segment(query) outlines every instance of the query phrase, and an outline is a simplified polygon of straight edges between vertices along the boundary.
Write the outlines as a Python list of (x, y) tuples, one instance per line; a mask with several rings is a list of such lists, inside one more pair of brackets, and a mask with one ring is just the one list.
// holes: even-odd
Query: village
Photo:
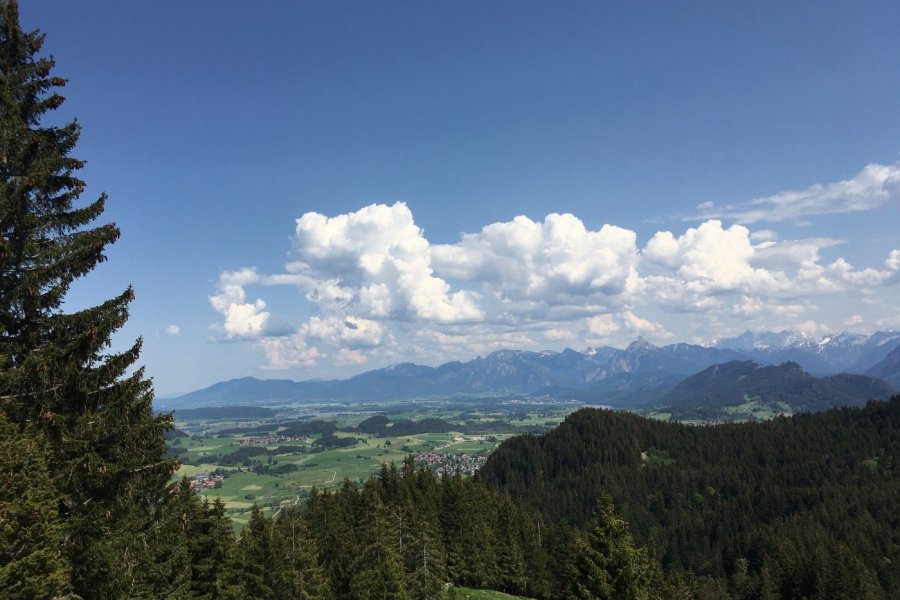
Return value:
[(479, 455), (471, 456), (467, 454), (455, 455), (437, 451), (428, 451), (426, 452), (420, 452), (415, 455), (415, 462), (420, 465), (426, 465), (439, 476), (451, 475), (458, 471), (463, 475), (473, 475), (485, 462), (488, 456), (484, 455)]
[(221, 487), (224, 480), (224, 475), (219, 474), (197, 473), (190, 480), (190, 485), (191, 489), (196, 491), (204, 489), (217, 489)]
[(308, 439), (303, 437), (274, 434), (260, 436), (243, 438), (238, 441), (239, 446), (243, 447), (266, 446), (282, 442), (301, 441), (309, 441)]

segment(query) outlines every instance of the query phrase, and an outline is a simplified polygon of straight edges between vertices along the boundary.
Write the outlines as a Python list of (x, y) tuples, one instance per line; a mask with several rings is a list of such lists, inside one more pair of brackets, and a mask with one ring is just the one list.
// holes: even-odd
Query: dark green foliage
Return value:
[(260, 600), (329, 600), (333, 597), (326, 576), (321, 568), (315, 542), (309, 532), (305, 519), (299, 510), (292, 508), (284, 509), (274, 521), (266, 516), (254, 505), (249, 523), (243, 530), (229, 564), (223, 567), (217, 583), (220, 593), (213, 598)]
[(357, 430), (362, 433), (378, 435), (388, 427), (390, 421), (387, 416), (379, 415), (375, 415), (368, 418), (359, 423)]
[(361, 600), (389, 599), (394, 600), (407, 600), (409, 596), (406, 590), (404, 573), (402, 565), (402, 545), (396, 545), (397, 539), (402, 540), (402, 532), (396, 531), (389, 508), (385, 506), (375, 486), (371, 485), (362, 489), (354, 531), (355, 543), (352, 571), (349, 587), (353, 598)]
[(190, 488), (189, 481), (185, 478), (177, 485), (160, 511), (154, 527), (140, 538), (145, 542), (138, 548), (143, 554), (140, 569), (136, 571), (128, 597), (153, 599), (160, 598), (199, 598), (210, 600), (222, 598), (229, 576), (234, 577), (230, 570), (233, 564), (235, 543), (231, 523), (225, 513), (225, 506), (218, 500), (212, 503), (200, 499)]
[(443, 548), (436, 522), (420, 515), (413, 519), (410, 534), (404, 548), (403, 557), (406, 574), (406, 586), (412, 598), (427, 600), (438, 598), (446, 578)]
[[(736, 598), (756, 598), (765, 591), (792, 597), (847, 597), (837, 591), (855, 590), (849, 597), (890, 597), (900, 592), (900, 398), (870, 403), (864, 408), (849, 408), (777, 418), (768, 422), (696, 427), (650, 420), (630, 414), (591, 409), (573, 412), (560, 427), (545, 436), (522, 436), (507, 441), (494, 452), (477, 476), (480, 481), (498, 486), (548, 519), (586, 527), (592, 511), (590, 499), (609, 493), (637, 542), (660, 559), (670, 583), (718, 598), (722, 589)], [(572, 542), (551, 543), (552, 569), (570, 569), (563, 556)], [(798, 581), (807, 582), (798, 593), (790, 591)], [(556, 537), (570, 537), (564, 527)], [(571, 577), (563, 571), (557, 578)]]
[(199, 507), (199, 500), (190, 490), (189, 482), (185, 479), (173, 491), (151, 530), (142, 536), (144, 542), (140, 563), (141, 567), (135, 571), (134, 576), (136, 581), (129, 591), (129, 596), (148, 599), (159, 598), (186, 598), (191, 588), (191, 558), (188, 548), (191, 532)]
[(232, 466), (240, 464), (246, 466), (250, 466), (254, 457), (265, 455), (269, 452), (266, 448), (259, 446), (245, 446), (231, 453), (209, 459), (216, 464), (226, 466)]
[(272, 530), (272, 521), (264, 517), (258, 507), (254, 505), (250, 519), (246, 527), (242, 531), (238, 545), (236, 565), (240, 581), (241, 597), (250, 598), (266, 599), (274, 597), (274, 591), (273, 584), (276, 580), (274, 566), (276, 550)]
[(317, 548), (315, 542), (311, 536), (306, 520), (301, 511), (295, 507), (283, 508), (274, 522), (274, 535), (279, 561), (278, 582), (276, 589), (279, 598), (298, 600), (330, 600), (332, 596), (329, 583), (320, 566)]
[(61, 551), (64, 528), (59, 518), (57, 493), (50, 479), (47, 464), (48, 454), (40, 441), (29, 428), (20, 434), (17, 427), (9, 423), (0, 412), (0, 587), (5, 599), (47, 598), (61, 596), (69, 589), (69, 566)]
[[(444, 582), (538, 598), (558, 598), (560, 589), (573, 589), (580, 577), (576, 550), (581, 538), (574, 530), (566, 529), (572, 535), (555, 543), (551, 530), (531, 513), (524, 511), (507, 497), (459, 475), (438, 479), (431, 470), (415, 468), (411, 458), (400, 467), (385, 465), (378, 476), (365, 482), (359, 490), (347, 482), (336, 492), (312, 492), (306, 517), (338, 600), (368, 597), (383, 597), (423, 599), (439, 598)], [(653, 597), (649, 575), (656, 571), (645, 550), (637, 550), (626, 532), (608, 545), (622, 550), (604, 564), (621, 589), (637, 590), (634, 597)], [(609, 511), (607, 518), (621, 524)], [(603, 548), (597, 540), (592, 546)]]
[(329, 432), (324, 432), (314, 443), (312, 449), (313, 452), (320, 452), (337, 448), (344, 448), (353, 446), (360, 442), (358, 439), (350, 437), (339, 437)]
[(192, 526), (188, 530), (188, 538), (187, 543), (190, 555), (191, 569), (191, 589), (193, 597), (211, 600), (222, 598), (229, 567), (229, 563), (234, 551), (234, 541), (231, 523), (226, 514), (224, 505), (218, 497), (213, 503), (204, 500), (194, 517)]
[(498, 537), (497, 542), (497, 568), (501, 591), (513, 594), (520, 595), (526, 593), (528, 579), (523, 548), (521, 523), (517, 522), (518, 514), (508, 497), (503, 497), (498, 507), (497, 520)]
[(381, 437), (396, 437), (433, 432), (451, 432), (452, 426), (444, 420), (436, 418), (427, 418), (416, 421), (408, 419), (403, 419), (392, 422), (386, 417), (381, 415), (375, 415), (364, 420), (356, 428), (358, 432), (372, 434)]
[(286, 463), (273, 466), (261, 465), (254, 468), (254, 472), (261, 474), (276, 475), (281, 475), (298, 470), (298, 466), (293, 463)]
[(60, 308), (71, 283), (103, 261), (105, 247), (117, 239), (120, 231), (112, 224), (87, 227), (104, 212), (105, 195), (85, 207), (74, 206), (85, 185), (75, 174), (84, 164), (70, 155), (80, 135), (77, 121), (60, 126), (44, 124), (46, 113), (60, 106), (64, 99), (56, 92), (66, 81), (51, 74), (53, 59), (38, 57), (44, 37), (38, 32), (25, 33), (19, 28), (17, 3), (3, 1), (0, 5), (0, 290), (0, 409), (21, 433), (30, 423), (30, 434), (40, 438), (50, 456), (47, 463), (65, 534), (61, 548), (70, 565), (74, 592), (93, 597), (121, 597), (131, 594), (141, 568), (145, 538), (154, 525), (174, 463), (165, 457), (164, 431), (169, 427), (169, 416), (154, 416), (151, 410), (151, 384), (140, 369), (131, 368), (138, 357), (140, 340), (120, 354), (107, 354), (111, 335), (124, 324), (133, 292), (129, 289), (100, 305), (66, 315)]
[(312, 420), (305, 422), (298, 421), (288, 425), (285, 429), (279, 432), (281, 435), (290, 436), (310, 436), (318, 434), (326, 435), (333, 434), (338, 430), (335, 421)]
[(580, 538), (576, 544), (576, 563), (578, 574), (573, 591), (575, 597), (586, 600), (602, 599), (607, 600), (643, 600), (651, 598), (651, 586), (657, 566), (649, 557), (645, 548), (636, 548), (626, 523), (614, 514), (612, 502), (610, 496), (602, 496), (598, 505), (594, 517), (588, 525), (586, 537)]

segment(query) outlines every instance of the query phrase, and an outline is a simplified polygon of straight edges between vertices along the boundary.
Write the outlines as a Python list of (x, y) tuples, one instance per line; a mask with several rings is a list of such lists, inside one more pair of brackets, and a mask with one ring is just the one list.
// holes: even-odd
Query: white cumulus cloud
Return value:
[(636, 265), (638, 260), (635, 231), (605, 224), (599, 231), (588, 230), (580, 219), (570, 214), (550, 214), (541, 223), (519, 215), (511, 221), (486, 225), (479, 233), (463, 234), (459, 243), (433, 246), (434, 263), (440, 272), (459, 280), (483, 284), (502, 301), (537, 300), (551, 304), (564, 303), (572, 299), (593, 296), (615, 297), (623, 294), (637, 283)]
[(605, 338), (621, 330), (620, 325), (616, 323), (615, 317), (610, 314), (605, 314), (587, 318), (587, 330), (592, 336), (596, 337)]
[(219, 276), (218, 287), (219, 293), (209, 297), (209, 301), (214, 310), (222, 314), (224, 318), (223, 328), (226, 338), (249, 338), (258, 336), (263, 330), (269, 317), (269, 313), (264, 311), (266, 304), (261, 298), (248, 303), (245, 286), (259, 282), (260, 278), (254, 269), (245, 268), (238, 271), (224, 272)]
[(463, 291), (451, 292), (449, 283), (434, 274), (429, 244), (405, 203), (391, 205), (371, 205), (352, 213), (329, 217), (313, 212), (304, 214), (296, 223), (293, 260), (286, 266), (289, 272), (300, 275), (309, 299), (320, 304), (330, 304), (334, 308), (348, 308), (368, 318), (381, 319), (420, 319), (447, 323), (480, 319), (483, 315), (473, 294)]
[(283, 370), (298, 367), (313, 367), (318, 364), (318, 360), (323, 354), (315, 347), (309, 347), (301, 334), (290, 336), (263, 338), (257, 342), (262, 348), (268, 361), (267, 368), (275, 370)]
[(755, 251), (750, 239), (749, 229), (740, 225), (733, 225), (725, 230), (719, 220), (710, 220), (695, 228), (690, 228), (677, 238), (669, 231), (657, 232), (649, 241), (643, 253), (644, 257), (672, 269), (683, 279), (701, 289), (715, 291), (738, 289), (748, 286), (770, 285), (774, 284), (771, 274), (766, 270), (753, 268), (749, 263)]
[(306, 323), (300, 327), (299, 332), (306, 340), (322, 341), (335, 346), (350, 348), (357, 348), (376, 347), (380, 345), (387, 334), (386, 326), (377, 321), (348, 316), (342, 318), (334, 316), (323, 317), (313, 317)]

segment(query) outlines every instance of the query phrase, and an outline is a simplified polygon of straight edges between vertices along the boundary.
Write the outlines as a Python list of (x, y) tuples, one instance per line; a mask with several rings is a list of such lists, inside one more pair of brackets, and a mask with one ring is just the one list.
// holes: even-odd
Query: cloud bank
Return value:
[[(264, 275), (249, 267), (222, 273), (209, 303), (222, 319), (215, 327), (220, 340), (249, 340), (261, 348), (271, 369), (311, 368), (325, 364), (358, 368), (405, 360), (427, 361), (469, 356), (505, 347), (527, 348), (628, 342), (639, 335), (658, 342), (673, 337), (673, 327), (680, 335), (722, 324), (777, 324), (805, 331), (821, 331), (825, 326), (812, 319), (822, 298), (872, 293), (900, 280), (900, 250), (891, 251), (882, 264), (858, 269), (842, 258), (824, 262), (821, 252), (842, 242), (826, 238), (779, 240), (776, 232), (711, 219), (682, 231), (657, 231), (640, 247), (637, 232), (610, 224), (593, 231), (573, 214), (549, 214), (540, 222), (524, 216), (484, 226), (479, 232), (463, 233), (455, 244), (431, 244), (405, 203), (371, 205), (354, 212), (329, 217), (312, 211), (297, 218), (289, 261), (282, 272)], [(273, 319), (262, 296), (267, 286), (296, 286), (299, 314), (313, 314), (286, 334), (271, 327)], [(888, 190), (890, 175), (867, 167), (865, 177)], [(863, 318), (854, 314), (840, 317), (849, 325), (858, 325)], [(802, 200), (778, 201), (779, 206), (792, 206), (809, 205)], [(861, 189), (859, 183), (840, 182), (841, 189)], [(778, 197), (810, 197), (810, 190)], [(818, 196), (837, 195), (824, 188)], [(282, 322), (291, 320), (290, 314), (278, 316)]]

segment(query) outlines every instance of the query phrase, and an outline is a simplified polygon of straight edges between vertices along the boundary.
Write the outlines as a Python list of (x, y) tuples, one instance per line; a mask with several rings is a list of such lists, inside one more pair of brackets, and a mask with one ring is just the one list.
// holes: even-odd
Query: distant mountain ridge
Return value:
[(746, 334), (708, 346), (680, 343), (659, 347), (640, 339), (624, 349), (602, 346), (579, 352), (569, 348), (559, 352), (543, 351), (500, 350), (468, 361), (451, 361), (435, 367), (404, 363), (368, 371), (344, 380), (261, 380), (249, 377), (222, 382), (178, 397), (159, 400), (156, 406), (166, 409), (211, 406), (266, 404), (272, 405), (309, 401), (372, 401), (409, 398), (512, 394), (548, 394), (596, 403), (632, 406), (656, 401), (686, 377), (716, 364), (750, 360), (766, 365), (793, 360), (804, 369), (818, 375), (849, 371), (863, 373), (880, 361), (900, 342), (900, 332), (878, 332), (870, 336), (840, 334), (816, 340), (802, 334), (783, 332), (763, 334)]
[(863, 375), (845, 373), (819, 378), (804, 371), (796, 362), (788, 362), (778, 365), (762, 365), (753, 361), (733, 361), (712, 366), (683, 380), (660, 399), (660, 405), (667, 407), (681, 419), (695, 417), (707, 419), (718, 419), (724, 415), (723, 410), (748, 403), (774, 406), (774, 412), (817, 412), (840, 406), (862, 407), (870, 400), (887, 400), (895, 391), (884, 381)]
[(869, 336), (850, 333), (831, 334), (818, 338), (797, 332), (783, 331), (778, 333), (768, 332), (759, 333), (747, 332), (736, 337), (722, 340), (713, 345), (718, 348), (730, 348), (764, 364), (778, 364), (790, 361), (795, 362), (812, 374), (825, 375), (843, 372), (863, 373), (886, 356), (893, 348), (900, 344), (900, 331), (879, 331)]
[(900, 389), (900, 345), (898, 345), (878, 363), (866, 371), (866, 375), (884, 380), (898, 389)]

